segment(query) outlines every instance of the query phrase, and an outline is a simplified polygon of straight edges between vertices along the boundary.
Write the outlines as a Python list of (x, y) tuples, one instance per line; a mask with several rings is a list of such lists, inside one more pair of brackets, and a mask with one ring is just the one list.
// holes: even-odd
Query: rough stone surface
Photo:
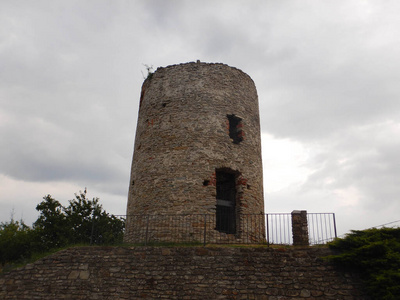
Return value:
[(300, 211), (296, 210), (291, 213), (292, 217), (292, 227), (293, 245), (298, 246), (308, 246), (309, 244), (308, 224), (307, 215), (307, 211), (304, 210)]
[(341, 271), (320, 258), (330, 254), (329, 249), (319, 248), (288, 248), (276, 249), (261, 247), (246, 248), (204, 247), (83, 247), (64, 250), (19, 269), (0, 276), (0, 299), (153, 299), (157, 298), (174, 299), (262, 299), (272, 300), (307, 299), (321, 299), (356, 300), (367, 299), (357, 275)]
[[(142, 215), (194, 215), (203, 214), (216, 215), (216, 170), (225, 170), (235, 174), (237, 230), (235, 238), (241, 240), (241, 235), (248, 227), (240, 217), (249, 214), (262, 214), (264, 210), (259, 111), (257, 91), (251, 78), (241, 70), (222, 64), (213, 64), (196, 62), (159, 68), (143, 83), (134, 150), (127, 208), (127, 221), (125, 241), (136, 242), (138, 237), (138, 229), (141, 233), (148, 224)], [(233, 115), (241, 120), (233, 129), (238, 141), (231, 137), (229, 117)], [(254, 236), (264, 238), (264, 223), (260, 226), (253, 226)], [(200, 231), (204, 229), (184, 219), (179, 222), (186, 222), (186, 226)], [(173, 235), (164, 235), (160, 231), (158, 240), (176, 239)], [(223, 239), (215, 229), (215, 224), (210, 224), (208, 231), (214, 230), (217, 239)], [(160, 228), (166, 227), (160, 223), (155, 227)], [(183, 234), (178, 229), (175, 234)], [(250, 232), (245, 232), (247, 238)]]

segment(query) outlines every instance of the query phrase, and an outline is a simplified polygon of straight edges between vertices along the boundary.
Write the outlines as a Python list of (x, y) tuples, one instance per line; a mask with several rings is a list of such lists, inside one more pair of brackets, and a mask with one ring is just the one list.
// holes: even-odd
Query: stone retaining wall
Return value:
[(235, 248), (231, 247), (81, 247), (64, 250), (21, 268), (0, 276), (0, 299), (153, 299), (157, 298), (172, 299), (267, 299), (271, 300), (298, 299), (341, 299), (346, 300), (367, 299), (356, 275), (339, 271), (319, 257), (330, 255), (330, 250), (325, 248), (285, 248), (277, 249), (262, 247)]

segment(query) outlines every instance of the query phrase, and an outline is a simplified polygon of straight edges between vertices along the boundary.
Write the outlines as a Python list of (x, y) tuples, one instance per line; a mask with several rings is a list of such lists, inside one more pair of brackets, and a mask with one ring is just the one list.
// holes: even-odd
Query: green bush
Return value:
[(51, 197), (51, 195), (47, 195), (41, 203), (35, 208), (41, 213), (38, 219), (34, 224), (34, 228), (40, 233), (42, 246), (48, 250), (57, 247), (63, 247), (67, 245), (78, 244), (115, 244), (122, 243), (125, 224), (124, 220), (109, 214), (103, 210), (98, 198), (87, 199), (87, 192), (85, 188), (85, 191), (75, 195), (75, 199), (69, 201), (69, 205), (65, 207)]
[(359, 272), (364, 280), (367, 288), (374, 299), (378, 299), (391, 300), (400, 299), (400, 228), (387, 228), (377, 229), (376, 228), (360, 231), (353, 231), (342, 239), (337, 239), (329, 244), (329, 247), (339, 253), (328, 258), (340, 266), (354, 270)]
[(10, 222), (2, 223), (0, 225), (0, 261), (2, 265), (9, 261), (16, 261), (30, 256), (32, 250), (31, 245), (33, 241), (34, 237), (32, 229), (23, 223), (23, 221), (19, 222), (12, 219)]
[(40, 213), (38, 218), (34, 223), (32, 229), (21, 221), (12, 221), (0, 224), (0, 265), (20, 263), (34, 255), (36, 256), (53, 250), (59, 248), (79, 244), (90, 244), (95, 245), (105, 244), (109, 245), (122, 243), (125, 225), (125, 220), (109, 214), (103, 210), (98, 198), (87, 199), (87, 192), (85, 188), (85, 191), (75, 195), (75, 199), (69, 201), (69, 205), (64, 207), (50, 195), (45, 196), (36, 208)]

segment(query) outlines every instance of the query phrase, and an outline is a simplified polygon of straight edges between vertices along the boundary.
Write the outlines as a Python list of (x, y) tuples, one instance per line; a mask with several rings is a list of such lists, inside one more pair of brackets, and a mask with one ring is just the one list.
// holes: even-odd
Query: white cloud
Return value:
[(276, 192), (294, 185), (300, 186), (312, 171), (305, 166), (305, 164), (309, 158), (310, 154), (310, 150), (305, 148), (301, 143), (286, 139), (277, 139), (266, 133), (262, 133), (262, 140), (263, 161), (264, 177), (264, 188), (267, 199), (269, 193)]

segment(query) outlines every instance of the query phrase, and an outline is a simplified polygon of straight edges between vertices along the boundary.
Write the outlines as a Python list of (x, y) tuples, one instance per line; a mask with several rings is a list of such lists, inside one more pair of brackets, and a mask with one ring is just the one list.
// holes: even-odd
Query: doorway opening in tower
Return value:
[(221, 170), (216, 170), (216, 203), (217, 201), (216, 210), (216, 230), (226, 233), (231, 234), (236, 234), (236, 183), (237, 175), (235, 171), (228, 169), (223, 169)]
[(241, 118), (236, 116), (233, 114), (231, 115), (227, 115), (227, 116), (229, 123), (229, 135), (233, 142), (233, 143), (238, 144), (243, 141), (244, 138), (242, 137), (244, 136), (242, 128), (243, 127), (242, 120)]

